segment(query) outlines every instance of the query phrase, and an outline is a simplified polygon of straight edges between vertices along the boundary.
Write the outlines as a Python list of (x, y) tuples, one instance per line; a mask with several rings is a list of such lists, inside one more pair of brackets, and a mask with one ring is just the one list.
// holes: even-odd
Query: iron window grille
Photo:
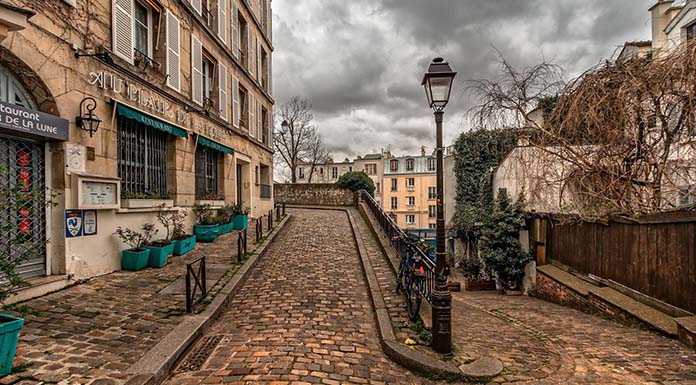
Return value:
[(167, 183), (167, 134), (157, 130), (131, 119), (119, 117), (117, 122), (118, 132), (118, 172), (122, 186), (122, 197), (129, 197), (129, 195), (142, 195), (155, 198), (168, 196)]
[(218, 196), (218, 160), (219, 152), (204, 146), (199, 145), (196, 149), (196, 171), (195, 175), (196, 179), (196, 199), (202, 199), (212, 196)]

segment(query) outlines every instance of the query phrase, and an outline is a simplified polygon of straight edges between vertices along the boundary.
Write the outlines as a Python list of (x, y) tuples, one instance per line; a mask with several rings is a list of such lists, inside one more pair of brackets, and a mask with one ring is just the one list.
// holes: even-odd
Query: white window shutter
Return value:
[(192, 100), (199, 105), (203, 105), (203, 87), (202, 80), (203, 82), (202, 67), (202, 48), (201, 43), (193, 34), (191, 37), (191, 62), (192, 70), (191, 74), (192, 86)]
[(236, 4), (236, 0), (232, 0), (231, 3), (231, 24), (230, 24), (232, 32), (231, 33), (231, 43), (233, 54), (235, 57), (239, 58), (240, 37), (239, 28), (238, 9)]
[(267, 88), (270, 95), (274, 94), (273, 93), (273, 82), (272, 61), (272, 53), (269, 52), (267, 59), (267, 61), (268, 77), (267, 75), (268, 86)]
[(252, 29), (247, 24), (247, 29), (248, 33), (247, 34), (248, 40), (247, 44), (248, 52), (247, 51), (248, 59), (248, 69), (252, 76), (254, 74), (253, 67), (253, 46)]
[(134, 30), (133, 7), (133, 0), (113, 0), (112, 4), (113, 46), (113, 50), (115, 54), (128, 62), (133, 65), (134, 53)]
[(257, 44), (256, 48), (257, 52), (256, 51), (257, 69), (258, 79), (261, 84), (263, 80), (262, 72), (263, 74), (262, 61), (262, 49), (261, 40), (257, 38)]
[(268, 0), (267, 15), (268, 21), (267, 32), (267, 36), (268, 40), (272, 42), (272, 9), (271, 2), (272, 1)]
[(202, 15), (202, 0), (190, 0), (193, 7), (196, 11), (198, 14)]
[(225, 66), (221, 63), (218, 64), (219, 74), (219, 109), (220, 109), (219, 113), (221, 118), (225, 121), (229, 121), (229, 114), (228, 91), (227, 70)]
[(250, 93), (248, 93), (248, 108), (249, 116), (248, 123), (249, 135), (253, 137), (254, 135), (254, 131), (253, 129), (255, 121), (254, 114), (254, 108), (255, 108), (253, 95)]
[(260, 100), (257, 100), (256, 104), (257, 130), (257, 137), (260, 141), (262, 139), (263, 135), (262, 136), (263, 125), (262, 104)]
[(181, 78), (180, 63), (180, 27), (179, 20), (169, 11), (167, 11), (166, 16), (167, 29), (166, 36), (166, 64), (167, 86), (177, 91), (180, 91), (180, 82)]
[(227, 43), (227, 0), (219, 0), (217, 5), (218, 9), (218, 35), (222, 40), (223, 42)]
[(233, 106), (233, 126), (239, 128), (240, 116), (241, 115), (240, 108), (239, 82), (238, 78), (233, 76)]

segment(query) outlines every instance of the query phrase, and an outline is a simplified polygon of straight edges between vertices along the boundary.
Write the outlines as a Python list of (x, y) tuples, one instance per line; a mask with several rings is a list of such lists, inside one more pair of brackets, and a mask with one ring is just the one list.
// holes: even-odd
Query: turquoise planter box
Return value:
[(143, 248), (150, 250), (150, 253), (147, 266), (150, 267), (160, 268), (166, 265), (168, 257), (173, 255), (174, 251), (174, 243), (170, 243), (169, 245), (163, 247), (153, 246), (144, 245)]
[(219, 225), (200, 225), (196, 224), (194, 227), (194, 233), (198, 242), (211, 242), (215, 240), (219, 232)]
[(141, 270), (147, 267), (150, 253), (150, 249), (143, 249), (139, 251), (134, 251), (131, 249), (127, 250), (122, 250), (122, 270), (135, 271)]
[(180, 240), (173, 240), (174, 250), (174, 255), (179, 256), (183, 255), (194, 249), (196, 244), (196, 235)]
[(247, 228), (248, 226), (248, 215), (235, 215), (233, 219), (234, 229), (235, 230), (242, 230)]
[(234, 230), (234, 222), (230, 222), (228, 223), (219, 225), (219, 235), (229, 233)]
[(7, 314), (0, 313), (0, 377), (11, 373), (20, 331), (24, 324), (24, 320)]

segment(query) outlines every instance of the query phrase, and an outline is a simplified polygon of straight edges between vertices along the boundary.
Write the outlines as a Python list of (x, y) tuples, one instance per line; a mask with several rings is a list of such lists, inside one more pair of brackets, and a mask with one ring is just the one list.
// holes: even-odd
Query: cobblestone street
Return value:
[(247, 283), (231, 301), (230, 309), (207, 336), (221, 336), (220, 342), (200, 370), (176, 373), (167, 384), (228, 383), (279, 384), (292, 382), (336, 384), (343, 383), (400, 384), (422, 383), (426, 382), (389, 360), (380, 349), (373, 313), (359, 259), (346, 215), (343, 211), (295, 210), (287, 228), (281, 233), (258, 265)]

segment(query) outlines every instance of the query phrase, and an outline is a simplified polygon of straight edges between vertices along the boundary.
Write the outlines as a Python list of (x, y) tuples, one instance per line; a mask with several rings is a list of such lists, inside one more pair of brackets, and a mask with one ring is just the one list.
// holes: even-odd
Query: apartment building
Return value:
[(383, 186), (382, 208), (394, 217), (398, 226), (405, 229), (434, 229), (436, 225), (436, 160), (435, 156), (422, 155), (418, 156), (395, 157), (384, 160), (383, 177)]
[(305, 162), (299, 164), (297, 171), (297, 183), (315, 183), (319, 184), (324, 183), (336, 183), (343, 174), (353, 171), (353, 162), (346, 158), (343, 162), (337, 163), (330, 159), (327, 162), (318, 164), (305, 163)]
[[(121, 244), (113, 234), (118, 225), (138, 229), (144, 223), (155, 223), (156, 205), (163, 203), (188, 212), (195, 202), (216, 200), (250, 207), (252, 216), (262, 215), (273, 208), (272, 177), (272, 66), (271, 1), (259, 0), (0, 0), (0, 164), (8, 171), (1, 175), (0, 183), (7, 185), (21, 179), (30, 188), (51, 189), (54, 205), (43, 209), (40, 202), (31, 202), (32, 210), (23, 210), (22, 226), (34, 233), (40, 252), (19, 269), (25, 278), (52, 277), (52, 290), (72, 279), (86, 278), (120, 269)], [(0, 223), (15, 214), (0, 215)]]
[(376, 202), (381, 205), (383, 194), (384, 183), (383, 182), (384, 160), (389, 158), (392, 156), (388, 152), (384, 153), (375, 153), (367, 154), (363, 157), (359, 156), (354, 160), (354, 171), (364, 171), (372, 180), (375, 186), (375, 192), (374, 197)]

